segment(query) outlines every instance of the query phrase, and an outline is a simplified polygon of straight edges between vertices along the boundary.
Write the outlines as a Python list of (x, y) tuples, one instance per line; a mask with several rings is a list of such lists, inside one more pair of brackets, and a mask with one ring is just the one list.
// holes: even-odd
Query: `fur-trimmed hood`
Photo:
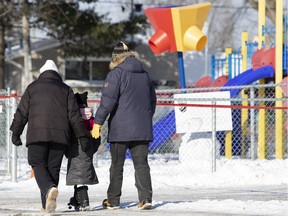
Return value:
[(140, 61), (139, 56), (140, 55), (136, 52), (134, 51), (130, 51), (128, 52), (122, 53), (118, 55), (113, 56), (111, 61), (109, 65), (110, 70), (114, 69), (116, 67), (122, 63), (128, 58), (130, 57), (134, 57), (138, 60)]

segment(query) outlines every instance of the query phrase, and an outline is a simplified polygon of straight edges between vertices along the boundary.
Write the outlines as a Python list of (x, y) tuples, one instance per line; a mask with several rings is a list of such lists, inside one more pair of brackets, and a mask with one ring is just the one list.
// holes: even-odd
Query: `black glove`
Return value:
[(94, 149), (93, 153), (96, 153), (97, 152), (99, 147), (101, 143), (101, 137), (100, 137), (96, 139), (92, 138), (93, 146), (94, 144)]
[(22, 142), (19, 135), (12, 134), (12, 142), (15, 146), (19, 146), (22, 145)]
[(88, 136), (84, 136), (79, 138), (79, 142), (81, 146), (81, 148), (83, 152), (87, 152), (89, 150), (90, 146), (91, 145), (90, 140)]

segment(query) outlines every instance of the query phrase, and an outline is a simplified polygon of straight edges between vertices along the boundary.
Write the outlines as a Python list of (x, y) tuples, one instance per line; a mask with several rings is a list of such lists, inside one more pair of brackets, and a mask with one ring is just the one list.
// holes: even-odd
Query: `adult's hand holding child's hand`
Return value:
[(94, 139), (98, 139), (100, 137), (101, 129), (102, 125), (96, 124), (94, 124), (92, 129), (91, 134)]

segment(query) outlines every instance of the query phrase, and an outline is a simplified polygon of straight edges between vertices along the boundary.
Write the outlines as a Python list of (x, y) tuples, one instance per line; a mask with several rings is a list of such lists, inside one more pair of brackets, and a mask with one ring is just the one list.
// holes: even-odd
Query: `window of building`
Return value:
[(106, 62), (102, 61), (96, 62), (95, 61), (90, 63), (93, 65), (91, 66), (92, 78), (94, 80), (105, 80), (106, 76), (109, 71), (109, 63), (111, 62)]
[(81, 80), (85, 81), (100, 80), (105, 80), (106, 76), (109, 71), (109, 64), (110, 62), (106, 60), (91, 60), (87, 61), (73, 60), (66, 60), (65, 63), (65, 79), (68, 80)]

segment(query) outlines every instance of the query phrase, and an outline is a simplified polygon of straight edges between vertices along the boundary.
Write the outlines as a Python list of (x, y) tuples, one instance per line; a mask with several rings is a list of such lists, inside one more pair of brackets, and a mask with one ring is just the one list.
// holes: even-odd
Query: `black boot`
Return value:
[(86, 186), (81, 186), (77, 188), (76, 189), (76, 198), (79, 204), (79, 210), (82, 211), (86, 211), (90, 209), (89, 202), (88, 191), (88, 187)]
[(71, 209), (72, 207), (73, 206), (76, 211), (79, 211), (80, 205), (78, 201), (77, 200), (77, 187), (75, 184), (74, 189), (74, 196), (70, 198), (70, 200), (68, 204), (68, 208)]

